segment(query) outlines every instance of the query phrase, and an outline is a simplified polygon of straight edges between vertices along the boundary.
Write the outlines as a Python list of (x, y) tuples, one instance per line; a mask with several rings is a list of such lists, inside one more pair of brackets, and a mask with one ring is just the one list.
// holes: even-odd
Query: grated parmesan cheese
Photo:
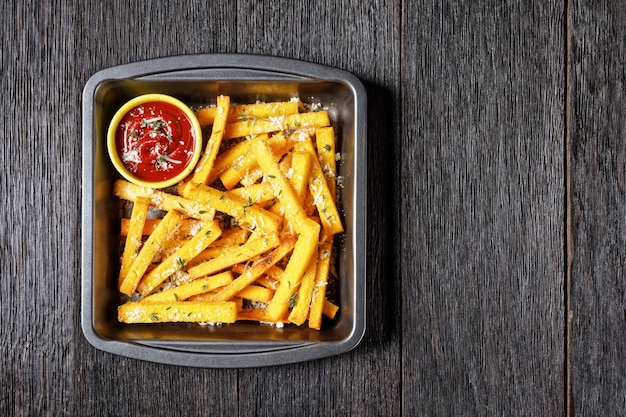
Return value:
[(274, 127), (280, 130), (283, 130), (283, 125), (285, 118), (284, 114), (280, 116), (269, 116), (269, 119), (272, 123)]
[(131, 311), (128, 311), (127, 314), (127, 320), (132, 323), (133, 322), (135, 322), (140, 321), (140, 320), (142, 316), (141, 312), (139, 308), (136, 308)]

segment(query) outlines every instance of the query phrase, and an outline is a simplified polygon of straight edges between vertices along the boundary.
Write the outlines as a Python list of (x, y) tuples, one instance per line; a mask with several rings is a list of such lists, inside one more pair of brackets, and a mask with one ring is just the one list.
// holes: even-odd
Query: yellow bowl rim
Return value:
[[(202, 129), (196, 115), (190, 107), (180, 100), (172, 96), (158, 93), (150, 93), (134, 97), (117, 110), (112, 119), (109, 125), (107, 133), (107, 147), (110, 159), (117, 171), (127, 180), (138, 185), (151, 188), (164, 188), (175, 184), (181, 181), (185, 178), (193, 171), (199, 160), (202, 150)], [(128, 111), (137, 106), (145, 103), (158, 101), (163, 102), (173, 105), (182, 111), (190, 121), (192, 125), (195, 138), (195, 143), (194, 152), (190, 161), (185, 170), (173, 178), (162, 181), (147, 181), (138, 178), (127, 169), (122, 162), (118, 154), (115, 139), (115, 134), (120, 121)]]

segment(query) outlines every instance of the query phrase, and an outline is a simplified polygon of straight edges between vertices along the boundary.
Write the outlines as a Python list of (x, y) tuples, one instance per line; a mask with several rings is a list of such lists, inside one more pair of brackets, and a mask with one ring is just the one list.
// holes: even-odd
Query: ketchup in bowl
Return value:
[(139, 185), (157, 188), (167, 187), (183, 180), (194, 168), (200, 156), (202, 143), (201, 129), (193, 112), (185, 104), (170, 96), (159, 94), (149, 94), (133, 98), (118, 110), (111, 122), (108, 134), (108, 147), (111, 160), (122, 176)]

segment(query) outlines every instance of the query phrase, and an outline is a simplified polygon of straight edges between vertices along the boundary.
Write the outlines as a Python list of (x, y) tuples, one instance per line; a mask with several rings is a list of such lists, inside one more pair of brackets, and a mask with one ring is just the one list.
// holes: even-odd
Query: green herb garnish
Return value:
[(290, 309), (293, 309), (298, 299), (298, 294), (297, 292), (292, 295), (292, 296), (288, 298), (289, 306)]

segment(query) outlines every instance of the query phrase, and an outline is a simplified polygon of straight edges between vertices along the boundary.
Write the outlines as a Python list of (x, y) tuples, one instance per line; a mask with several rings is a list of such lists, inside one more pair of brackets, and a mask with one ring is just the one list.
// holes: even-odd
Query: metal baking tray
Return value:
[[(174, 56), (132, 63), (101, 70), (88, 80), (83, 92), (82, 294), (81, 326), (86, 339), (97, 349), (126, 357), (174, 365), (219, 368), (256, 367), (301, 362), (344, 353), (356, 347), (365, 333), (366, 289), (366, 194), (367, 190), (366, 131), (366, 94), (363, 85), (354, 75), (342, 70), (297, 60), (267, 56), (232, 54)], [(232, 102), (278, 101), (298, 97), (304, 102), (321, 103), (326, 106), (337, 133), (337, 151), (342, 153), (337, 172), (342, 178), (340, 205), (345, 227), (337, 257), (338, 286), (336, 302), (340, 308), (338, 316), (319, 331), (287, 324), (282, 328), (250, 322), (208, 326), (174, 323), (127, 325), (117, 321), (118, 292), (116, 283), (119, 264), (119, 203), (112, 193), (113, 182), (119, 177), (109, 160), (106, 148), (106, 130), (115, 110), (132, 97), (147, 93), (162, 93), (174, 96), (192, 106), (213, 101), (218, 94), (230, 95)]]

